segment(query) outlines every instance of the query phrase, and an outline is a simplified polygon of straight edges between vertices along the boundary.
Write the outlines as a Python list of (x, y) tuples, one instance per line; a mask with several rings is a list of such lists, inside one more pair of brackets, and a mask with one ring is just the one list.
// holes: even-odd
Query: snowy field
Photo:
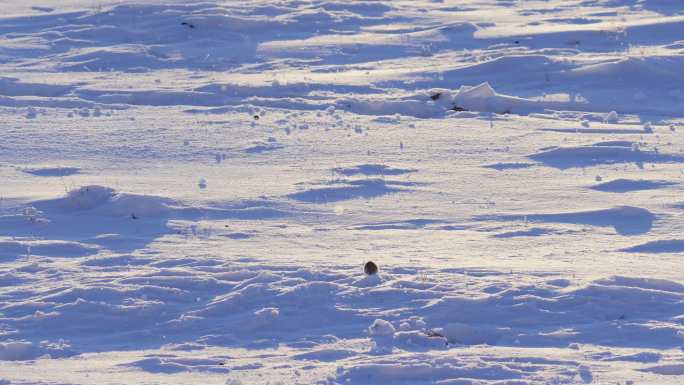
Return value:
[[(562, 384), (681, 385), (684, 381), (684, 3), (677, 0), (315, 0), (175, 1), (3, 0), (0, 13), (0, 384), (407, 384), (486, 385)], [(362, 265), (370, 259), (380, 266), (379, 274), (365, 277)]]

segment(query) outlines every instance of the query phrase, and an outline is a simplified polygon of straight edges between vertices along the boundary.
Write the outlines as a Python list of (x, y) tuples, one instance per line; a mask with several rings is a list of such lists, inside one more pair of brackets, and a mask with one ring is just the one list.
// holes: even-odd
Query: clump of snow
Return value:
[(610, 111), (605, 117), (605, 122), (608, 123), (617, 123), (619, 119), (618, 114), (616, 111)]
[(96, 185), (88, 185), (90, 186), (85, 186), (72, 190), (67, 193), (66, 199), (63, 200), (63, 204), (67, 209), (89, 210), (102, 205), (109, 201), (117, 195), (114, 189), (107, 187)]
[(453, 106), (457, 108), (462, 108), (468, 110), (487, 112), (505, 112), (511, 109), (510, 107), (505, 99), (499, 96), (489, 84), (486, 82), (473, 87), (463, 86), (453, 95)]
[(394, 334), (396, 330), (393, 325), (389, 322), (381, 319), (377, 319), (369, 326), (368, 330), (369, 334), (373, 336), (385, 336)]
[(279, 317), (280, 313), (278, 308), (272, 307), (266, 307), (258, 310), (254, 312), (254, 317), (251, 321), (251, 328), (261, 328), (271, 324)]
[[(471, 111), (501, 113), (509, 113), (515, 110), (521, 112), (528, 109), (533, 102), (523, 99), (497, 94), (487, 81), (475, 86), (462, 86), (454, 92), (447, 90), (438, 91), (439, 97), (434, 101), (436, 105), (448, 110), (461, 111)], [(430, 92), (435, 92), (435, 89)]]
[(383, 281), (380, 274), (374, 274), (372, 275), (366, 275), (363, 277), (359, 279), (355, 280), (353, 284), (358, 287), (371, 287), (380, 285)]

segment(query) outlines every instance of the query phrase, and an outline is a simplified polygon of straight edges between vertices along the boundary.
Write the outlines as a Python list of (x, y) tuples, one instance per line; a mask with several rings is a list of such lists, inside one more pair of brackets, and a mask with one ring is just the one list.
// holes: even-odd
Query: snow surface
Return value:
[[(3, 2), (0, 29), (0, 384), (509, 384), (682, 384), (684, 380), (684, 205), (682, 181), (684, 157), (684, 4), (673, 0), (390, 0), (234, 1), (25, 0)], [(376, 261), (380, 273), (365, 277), (363, 264)]]

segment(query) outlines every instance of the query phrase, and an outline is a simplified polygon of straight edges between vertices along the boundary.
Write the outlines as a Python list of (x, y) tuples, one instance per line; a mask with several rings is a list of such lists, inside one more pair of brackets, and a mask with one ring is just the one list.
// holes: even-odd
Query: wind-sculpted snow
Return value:
[[(433, 11), (419, 16), (401, 13), (405, 5), (378, 3), (371, 6), (322, 2), (306, 7), (288, 1), (279, 6), (204, 2), (191, 4), (122, 4), (72, 12), (53, 11), (31, 16), (8, 16), (0, 20), (0, 56), (13, 71), (29, 68), (82, 73), (126, 73), (147, 83), (149, 73), (171, 71), (186, 81), (167, 83), (162, 90), (143, 85), (121, 90), (112, 78), (97, 82), (61, 81), (62, 85), (25, 81), (8, 77), (0, 82), (1, 105), (15, 106), (92, 108), (96, 107), (120, 108), (130, 105), (176, 105), (211, 106), (236, 105), (248, 100), (258, 105), (275, 107), (298, 100), (306, 110), (328, 105), (345, 106), (358, 113), (371, 114), (403, 113), (425, 118), (445, 113), (418, 96), (432, 89), (461, 90), (456, 102), (459, 107), (475, 111), (526, 114), (547, 109), (602, 112), (672, 114), (672, 107), (682, 100), (681, 51), (671, 35), (681, 28), (681, 18), (619, 20), (618, 15), (606, 11), (602, 18), (550, 18), (542, 23), (535, 21), (538, 13), (521, 10), (520, 17), (541, 28), (531, 29), (528, 35), (497, 33), (499, 25), (439, 3), (428, 4)], [(651, 44), (657, 45), (659, 56), (640, 55), (639, 48)], [(191, 71), (205, 71), (222, 80), (192, 79)], [(349, 100), (343, 90), (358, 87), (360, 101)], [(478, 97), (464, 94), (462, 86), (476, 87)], [(282, 71), (279, 62), (291, 59), (292, 67)], [(541, 14), (562, 13), (563, 9), (550, 9)], [(241, 74), (240, 78), (222, 75), (225, 71)], [(421, 92), (407, 99), (405, 92)], [(586, 55), (570, 61), (579, 51)], [(622, 29), (610, 23), (624, 22)], [(305, 67), (312, 76), (302, 76)], [(32, 97), (25, 101), (20, 95)]]
[(671, 240), (658, 240), (647, 242), (643, 244), (637, 245), (623, 249), (622, 251), (634, 253), (679, 253), (684, 252), (684, 240), (673, 239)]
[(347, 176), (360, 175), (399, 175), (411, 173), (418, 171), (414, 169), (407, 169), (395, 168), (384, 165), (368, 164), (359, 165), (345, 168), (343, 167), (339, 167), (332, 170), (335, 172)]
[(570, 147), (562, 147), (554, 148), (530, 155), (529, 158), (539, 161), (547, 165), (561, 169), (576, 167), (583, 167), (600, 164), (632, 163), (640, 167), (645, 163), (680, 163), (684, 162), (684, 156), (677, 154), (666, 154), (653, 151), (641, 151), (637, 147), (617, 145), (594, 145), (590, 146)]
[[(66, 71), (99, 71), (122, 70), (135, 72), (166, 68), (181, 68), (190, 66), (205, 69), (227, 69), (238, 66), (245, 61), (254, 62), (260, 42), (272, 38), (271, 31), (278, 30), (281, 34), (305, 37), (315, 34), (310, 25), (318, 25), (318, 34), (337, 29), (354, 28), (386, 22), (381, 13), (376, 16), (364, 16), (336, 7), (329, 8), (297, 9), (296, 5), (283, 7), (274, 14), (268, 7), (251, 9), (229, 4), (222, 5), (207, 2), (184, 5), (161, 4), (157, 5), (135, 4), (117, 5), (107, 9), (13, 18), (0, 25), (0, 32), (11, 34), (1, 53), (32, 57)], [(16, 41), (24, 41), (23, 45), (9, 44)], [(211, 47), (210, 55), (204, 50)]]
[(379, 197), (385, 195), (410, 190), (402, 188), (405, 184), (400, 182), (387, 181), (378, 179), (366, 179), (349, 181), (341, 180), (332, 182), (338, 187), (327, 187), (313, 188), (288, 195), (294, 200), (311, 203), (324, 203), (348, 200), (362, 198), (369, 199)]
[(0, 22), (0, 384), (402, 384), (517, 385), (560, 384), (681, 385), (684, 374), (684, 288), (681, 186), (684, 149), (683, 4), (663, 0), (433, 1), (293, 0), (207, 1), (69, 0), (48, 2), (4, 1)]
[(52, 177), (62, 177), (77, 174), (80, 170), (76, 167), (41, 167), (39, 168), (31, 168), (23, 170), (24, 172), (35, 175), (39, 176)]
[[(487, 344), (493, 349), (560, 347), (594, 344), (642, 350), (643, 359), (615, 358), (647, 364), (661, 360), (647, 349), (676, 348), (682, 344), (682, 329), (677, 320), (683, 311), (683, 285), (671, 281), (618, 277), (560, 287), (552, 279), (498, 274), (478, 277), (437, 270), (430, 271), (427, 280), (409, 269), (388, 269), (374, 282), (362, 283), (355, 279), (356, 267), (309, 269), (270, 265), (222, 263), (171, 268), (156, 267), (154, 263), (138, 263), (135, 271), (111, 271), (108, 264), (94, 264), (98, 257), (82, 261), (84, 275), (95, 277), (108, 270), (109, 282), (93, 283), (91, 287), (75, 288), (50, 280), (51, 273), (38, 265), (31, 277), (34, 289), (26, 293), (9, 293), (2, 308), (2, 322), (11, 330), (2, 358), (6, 360), (27, 360), (42, 354), (68, 355), (94, 351), (129, 349), (128, 341), (136, 340), (136, 347), (167, 349), (166, 353), (125, 364), (153, 373), (206, 372), (228, 373), (235, 364), (231, 356), (193, 359), (180, 353), (182, 346), (200, 343), (197, 349), (240, 348), (267, 344), (297, 352), (298, 366), (337, 361), (339, 379), (356, 378), (367, 372), (376, 381), (388, 381), (411, 372), (417, 381), (429, 382), (461, 375), (484, 381), (509, 378), (536, 380), (540, 370), (562, 373), (570, 379), (578, 373), (582, 358), (578, 356), (569, 361), (538, 361), (535, 369), (535, 358), (518, 361), (512, 356), (493, 359), (493, 350), (483, 356), (459, 353), (465, 346)], [(372, 355), (369, 361), (358, 361), (370, 348)], [(22, 279), (27, 274), (19, 271), (12, 273)], [(315, 335), (327, 336), (325, 340), (312, 339)], [(253, 361), (250, 365), (270, 365)]]
[(622, 235), (636, 235), (646, 233), (651, 230), (655, 216), (649, 211), (643, 208), (627, 206), (621, 206), (608, 209), (578, 212), (545, 214), (498, 215), (486, 216), (480, 217), (477, 219), (491, 221), (516, 220), (521, 220), (538, 222), (576, 224), (596, 226), (602, 227), (609, 226), (614, 228), (616, 232)]
[[(308, 213), (276, 202), (258, 201), (232, 202), (217, 202), (210, 206), (192, 206), (167, 198), (118, 192), (111, 188), (97, 185), (88, 185), (69, 191), (64, 197), (33, 202), (18, 213), (0, 215), (0, 237), (12, 237), (0, 242), (0, 257), (15, 258), (23, 255), (76, 256), (97, 253), (99, 247), (120, 252), (130, 252), (141, 248), (170, 233), (182, 233), (177, 223), (207, 219), (220, 220), (259, 221), (296, 215), (304, 218)], [(215, 234), (235, 239), (244, 238), (224, 229)], [(43, 241), (33, 240), (38, 236), (47, 240)], [(191, 231), (196, 232), (196, 228), (191, 227)]]
[(668, 187), (677, 184), (673, 182), (654, 180), (638, 180), (616, 179), (611, 181), (598, 184), (590, 188), (595, 190), (607, 192), (624, 193), (634, 191), (659, 189)]

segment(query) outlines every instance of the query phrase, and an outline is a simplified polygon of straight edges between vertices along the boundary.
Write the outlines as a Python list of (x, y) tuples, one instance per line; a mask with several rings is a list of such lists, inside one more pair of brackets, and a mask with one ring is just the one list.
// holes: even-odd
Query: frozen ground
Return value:
[[(684, 5), (669, 0), (255, 1), (28, 1), (3, 3), (0, 28), (0, 384), (500, 384), (681, 384), (684, 380), (684, 188)], [(368, 259), (379, 263), (380, 275), (365, 278), (361, 268)]]

